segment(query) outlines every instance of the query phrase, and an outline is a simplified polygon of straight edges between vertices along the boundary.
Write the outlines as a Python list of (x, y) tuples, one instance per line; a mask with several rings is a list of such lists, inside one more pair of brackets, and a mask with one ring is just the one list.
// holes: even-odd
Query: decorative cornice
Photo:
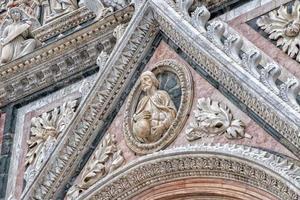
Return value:
[(300, 167), (291, 161), (262, 150), (241, 145), (201, 144), (195, 146), (178, 147), (173, 149), (166, 150), (142, 157), (121, 168), (95, 184), (94, 186), (82, 194), (79, 199), (83, 199), (96, 200), (96, 199), (107, 200), (121, 199), (128, 200), (133, 198), (134, 196), (147, 189), (161, 184), (167, 181), (189, 178), (214, 178), (229, 179), (233, 181), (241, 182), (253, 187), (266, 191), (280, 199), (291, 200), (297, 200), (300, 196), (300, 180), (299, 182)]
[(80, 31), (68, 36), (63, 40), (61, 40), (37, 50), (34, 52), (12, 62), (6, 65), (0, 67), (0, 107), (24, 97), (47, 87), (58, 81), (77, 73), (85, 70), (91, 66), (96, 64), (96, 60), (98, 55), (97, 44), (98, 42), (100, 46), (104, 46), (104, 43), (110, 42), (113, 30), (117, 25), (128, 22), (132, 15), (133, 7), (127, 7), (126, 9), (109, 16)]
[[(81, 156), (85, 153), (85, 148), (90, 145), (100, 129), (107, 114), (113, 108), (124, 89), (124, 84), (130, 83), (130, 77), (135, 70), (141, 57), (154, 38), (157, 31), (157, 27), (154, 23), (151, 13), (147, 12), (148, 4), (147, 3), (138, 11), (143, 18), (136, 18), (131, 21), (129, 25), (130, 29), (124, 33), (123, 40), (113, 51), (106, 64), (105, 71), (98, 78), (94, 86), (92, 91), (81, 108), (78, 108), (80, 111), (66, 131), (64, 136), (52, 156), (48, 161), (37, 178), (34, 181), (29, 190), (25, 191), (22, 199), (53, 199), (55, 194), (71, 174), (74, 169), (81, 160)], [(144, 17), (145, 12), (147, 13)]]

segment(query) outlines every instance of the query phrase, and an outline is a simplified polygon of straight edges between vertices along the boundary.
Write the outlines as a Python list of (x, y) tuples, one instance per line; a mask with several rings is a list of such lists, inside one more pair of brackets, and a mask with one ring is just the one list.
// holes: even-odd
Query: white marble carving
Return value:
[(97, 15), (96, 20), (97, 20), (111, 13), (116, 9), (120, 9), (126, 6), (127, 4), (128, 3), (124, 0), (82, 0), (83, 4), (89, 9)]
[(40, 25), (36, 19), (32, 18), (28, 15), (22, 10), (18, 8), (11, 8), (8, 12), (8, 19), (3, 22), (0, 29), (0, 52), (1, 56), (0, 63), (4, 64), (24, 55), (31, 53), (34, 49), (38, 47), (39, 43), (33, 38), (31, 38), (31, 31), (36, 28)]
[(42, 165), (48, 158), (52, 152), (56, 145), (60, 135), (66, 127), (70, 122), (75, 112), (78, 102), (77, 100), (73, 100), (65, 103), (61, 106), (56, 108), (50, 112), (44, 112), (41, 116), (32, 118), (31, 132), (29, 140), (27, 141), (28, 147), (28, 151), (26, 155), (25, 162), (25, 167), (26, 169), (24, 177), (27, 183), (30, 183), (36, 175), (40, 169)]
[(108, 133), (104, 138), (93, 154), (90, 159), (87, 163), (79, 176), (79, 182), (70, 188), (66, 196), (66, 200), (72, 200), (77, 198), (82, 192), (86, 190), (90, 187), (96, 182), (105, 176), (109, 173), (115, 170), (121, 166), (125, 161), (122, 151), (118, 148), (115, 134)]
[(267, 33), (269, 34), (269, 38), (277, 41), (277, 46), (278, 46), (291, 57), (295, 59), (300, 62), (299, 45), (300, 47), (300, 35), (299, 37), (300, 29), (300, 2), (296, 0), (289, 13), (287, 6), (282, 6), (277, 10), (272, 11), (266, 15), (262, 17), (257, 20), (257, 25)]
[(224, 134), (226, 138), (231, 139), (251, 138), (252, 137), (245, 132), (245, 126), (243, 122), (238, 119), (234, 119), (232, 114), (229, 108), (225, 105), (219, 103), (208, 98), (202, 98), (198, 100), (197, 108), (194, 112), (194, 120), (190, 124), (190, 125), (186, 131), (186, 138), (191, 141), (207, 137), (212, 137), (219, 136)]

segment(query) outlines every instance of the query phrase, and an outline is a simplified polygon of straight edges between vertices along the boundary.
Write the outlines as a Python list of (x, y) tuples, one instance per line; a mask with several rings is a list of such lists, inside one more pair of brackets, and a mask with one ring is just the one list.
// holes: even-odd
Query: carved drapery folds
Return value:
[(91, 158), (87, 163), (79, 176), (79, 180), (78, 183), (71, 187), (67, 193), (66, 200), (72, 200), (79, 196), (82, 192), (86, 190), (90, 187), (96, 182), (105, 176), (109, 173), (115, 170), (121, 166), (125, 161), (122, 151), (118, 148), (115, 134), (107, 133), (103, 140), (97, 148), (93, 154)]
[(191, 141), (207, 137), (212, 137), (219, 136), (224, 134), (226, 138), (231, 139), (235, 139), (250, 138), (252, 137), (245, 132), (245, 126), (243, 122), (238, 119), (234, 119), (232, 114), (229, 108), (225, 105), (219, 103), (208, 98), (202, 98), (198, 100), (197, 108), (194, 112), (194, 118), (186, 131), (186, 138)]
[(39, 46), (39, 42), (33, 38), (32, 39), (31, 32), (32, 30), (40, 26), (39, 22), (34, 18), (31, 17), (27, 14), (20, 8), (10, 8), (7, 14), (8, 18), (1, 24), (0, 33), (0, 53), (1, 55), (0, 60), (0, 64), (6, 63), (32, 52)]
[(153, 70), (144, 72), (141, 76), (137, 85), (133, 89), (129, 97), (126, 107), (124, 129), (125, 127), (125, 139), (130, 149), (139, 154), (146, 154), (156, 151), (165, 147), (174, 140), (179, 133), (187, 117), (187, 114), (191, 106), (192, 90), (192, 82), (191, 77), (187, 68), (179, 64), (173, 60), (165, 60), (156, 64)]
[(277, 10), (272, 11), (266, 15), (261, 17), (257, 21), (257, 25), (262, 29), (268, 34), (270, 39), (276, 40), (277, 46), (281, 47), (281, 49), (291, 57), (296, 59), (300, 63), (299, 45), (300, 47), (300, 35), (299, 37), (300, 29), (300, 2), (296, 0), (290, 11), (287, 6), (282, 6)]
[(65, 103), (61, 106), (56, 108), (50, 112), (44, 112), (41, 116), (32, 118), (31, 131), (29, 140), (27, 141), (28, 145), (28, 149), (25, 160), (25, 167), (26, 169), (24, 177), (28, 185), (33, 179), (42, 166), (49, 157), (55, 147), (60, 136), (63, 131), (70, 122), (74, 114), (77, 107), (78, 101), (74, 100)]

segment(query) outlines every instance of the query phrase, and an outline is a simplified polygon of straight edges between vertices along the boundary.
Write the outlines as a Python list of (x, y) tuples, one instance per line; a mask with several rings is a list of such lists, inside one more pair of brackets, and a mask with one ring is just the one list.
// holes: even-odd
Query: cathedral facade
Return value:
[(206, 200), (300, 200), (300, 69), (300, 1), (295, 0), (122, 0), (1, 0), (0, 8), (0, 200)]

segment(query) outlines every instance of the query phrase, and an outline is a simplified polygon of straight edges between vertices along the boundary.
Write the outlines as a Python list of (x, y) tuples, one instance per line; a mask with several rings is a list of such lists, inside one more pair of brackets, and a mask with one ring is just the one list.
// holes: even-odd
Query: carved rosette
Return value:
[(225, 135), (226, 138), (231, 139), (235, 139), (250, 138), (252, 137), (245, 132), (245, 126), (243, 122), (238, 119), (234, 119), (232, 113), (229, 108), (225, 105), (207, 98), (200, 98), (198, 101), (197, 108), (194, 112), (194, 118), (186, 131), (186, 138), (191, 141), (203, 138)]
[(171, 97), (173, 96), (171, 91), (178, 89), (181, 95), (179, 98), (180, 102), (175, 103), (177, 108), (177, 113), (175, 118), (167, 129), (162, 136), (157, 139), (151, 141), (145, 142), (139, 140), (133, 132), (133, 120), (136, 109), (138, 104), (141, 99), (142, 91), (141, 84), (136, 84), (130, 94), (126, 105), (124, 127), (124, 133), (126, 142), (129, 148), (133, 151), (138, 154), (146, 154), (154, 152), (160, 150), (164, 148), (172, 142), (177, 136), (184, 125), (191, 107), (193, 95), (192, 84), (192, 79), (189, 71), (187, 67), (179, 63), (174, 60), (169, 59), (158, 62), (154, 67), (152, 71), (156, 77), (162, 77), (160, 81), (158, 82), (168, 82), (168, 80), (165, 80), (162, 76), (162, 74), (169, 74), (176, 77), (178, 81), (178, 85), (169, 86), (169, 91), (164, 90), (163, 92), (167, 92)]
[(300, 63), (300, 56), (299, 52), (300, 38), (299, 34), (300, 32), (300, 2), (296, 0), (293, 6), (292, 6), (290, 12), (287, 6), (282, 6), (277, 10), (272, 11), (266, 15), (261, 17), (257, 21), (257, 25), (262, 29), (269, 35), (269, 39), (276, 40), (277, 44), (276, 45), (282, 49), (286, 53), (291, 57), (296, 59)]

